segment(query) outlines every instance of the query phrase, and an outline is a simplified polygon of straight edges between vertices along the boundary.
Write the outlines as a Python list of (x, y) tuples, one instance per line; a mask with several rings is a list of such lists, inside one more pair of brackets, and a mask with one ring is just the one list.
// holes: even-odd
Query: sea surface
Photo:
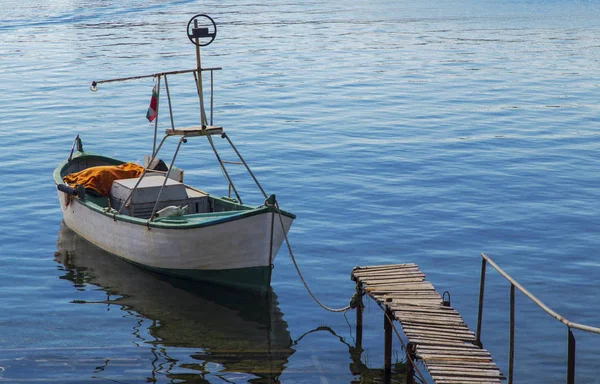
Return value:
[[(165, 279), (132, 266), (89, 245), (63, 225), (51, 171), (67, 157), (76, 133), (87, 150), (139, 163), (152, 150), (153, 126), (145, 117), (153, 85), (152, 79), (100, 84), (98, 93), (89, 92), (90, 81), (194, 68), (196, 52), (185, 34), (188, 21), (196, 13), (209, 13), (219, 26), (216, 41), (201, 50), (204, 66), (223, 67), (214, 73), (214, 123), (224, 127), (268, 193), (276, 194), (281, 207), (298, 215), (289, 236), (300, 270), (317, 297), (331, 307), (347, 306), (355, 288), (349, 276), (353, 266), (416, 262), (439, 291), (450, 291), (452, 304), (475, 330), (482, 251), (486, 253), (540, 300), (571, 321), (600, 327), (600, 2), (596, 0), (302, 1), (275, 0), (267, 3), (177, 0), (3, 0), (0, 4), (0, 161), (3, 178), (0, 200), (0, 382), (117, 383), (347, 383), (380, 379), (383, 360), (383, 314), (374, 303), (366, 303), (362, 354), (355, 353), (355, 313), (329, 313), (320, 308), (305, 291), (284, 245), (276, 258), (270, 300), (257, 300), (221, 289)], [(516, 292), (515, 379), (517, 383), (565, 383), (568, 329)], [(506, 375), (508, 364), (509, 284), (488, 267), (481, 340)], [(214, 157), (205, 142), (190, 140), (177, 160), (187, 182), (222, 196), (228, 192)], [(577, 331), (576, 383), (600, 383), (600, 336)], [(176, 126), (199, 124), (191, 74), (168, 77)], [(261, 203), (261, 197), (237, 168), (231, 171), (248, 202)], [(158, 129), (169, 127), (163, 96)], [(394, 341), (394, 361), (405, 361), (399, 341)]]

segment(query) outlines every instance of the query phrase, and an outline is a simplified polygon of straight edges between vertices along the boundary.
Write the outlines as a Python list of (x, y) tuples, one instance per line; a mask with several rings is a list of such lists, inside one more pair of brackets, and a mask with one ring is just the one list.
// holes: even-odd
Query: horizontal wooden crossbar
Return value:
[(181, 135), (190, 137), (193, 136), (219, 135), (223, 133), (223, 128), (219, 126), (205, 126), (204, 129), (199, 126), (195, 126), (191, 127), (180, 128), (170, 129), (166, 129), (165, 132), (166, 135)]

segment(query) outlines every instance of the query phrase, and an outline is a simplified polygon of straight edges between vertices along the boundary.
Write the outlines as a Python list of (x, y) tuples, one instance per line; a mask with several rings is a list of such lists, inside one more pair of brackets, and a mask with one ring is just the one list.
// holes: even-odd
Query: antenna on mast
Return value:
[(217, 29), (216, 24), (212, 18), (204, 14), (199, 14), (192, 17), (189, 21), (187, 27), (187, 34), (189, 39), (196, 47), (196, 56), (198, 77), (197, 80), (197, 87), (200, 105), (201, 124), (203, 130), (207, 125), (206, 115), (204, 107), (202, 79), (202, 71), (201, 62), (200, 47), (206, 46), (212, 43), (216, 36)]

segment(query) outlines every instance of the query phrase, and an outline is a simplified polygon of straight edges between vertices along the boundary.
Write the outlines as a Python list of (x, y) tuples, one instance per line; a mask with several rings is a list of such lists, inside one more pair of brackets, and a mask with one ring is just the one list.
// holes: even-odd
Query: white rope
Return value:
[(303, 284), (307, 291), (316, 303), (324, 309), (331, 312), (344, 312), (348, 311), (351, 307), (350, 305), (342, 308), (331, 308), (323, 304), (312, 292), (306, 282), (298, 266), (290, 244), (285, 228), (282, 217), (277, 200), (274, 200), (274, 206), (278, 214), (280, 222), (286, 243), (291, 259), (300, 278)]
[[(288, 250), (293, 263), (298, 274), (303, 284), (307, 291), (316, 303), (324, 309), (331, 312), (346, 312), (352, 307), (349, 305), (340, 309), (331, 308), (323, 304), (312, 292), (308, 286), (296, 262), (283, 222), (282, 217), (277, 200), (274, 200), (274, 206), (278, 214), (280, 222)], [(386, 311), (378, 303), (379, 307), (383, 310), (385, 315), (392, 326), (393, 330), (405, 351), (406, 347), (398, 331), (395, 326), (393, 320), (388, 315)], [(422, 374), (408, 353), (407, 357), (411, 362), (417, 374), (418, 378), (422, 383), (426, 382)]]
[[(331, 308), (323, 304), (312, 292), (308, 286), (298, 266), (285, 230), (281, 213), (277, 200), (275, 198), (274, 205), (279, 217), (279, 219), (291, 259), (300, 278), (307, 291), (316, 303), (324, 309), (331, 312), (346, 312), (352, 307), (349, 305), (340, 309)], [(389, 316), (384, 308), (378, 303), (379, 308), (383, 310), (385, 316), (392, 326), (393, 330), (405, 351), (407, 350), (406, 346), (399, 333), (393, 321)], [(427, 382), (409, 354), (407, 352), (407, 358), (412, 364), (417, 374), (417, 378), (423, 383)], [(269, 205), (268, 204), (265, 200), (265, 205)]]

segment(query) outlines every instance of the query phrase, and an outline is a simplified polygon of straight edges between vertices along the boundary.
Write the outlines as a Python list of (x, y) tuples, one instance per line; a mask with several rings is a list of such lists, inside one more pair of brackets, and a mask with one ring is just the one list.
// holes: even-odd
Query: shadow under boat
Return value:
[(170, 347), (196, 348), (200, 350), (190, 356), (196, 360), (221, 364), (224, 368), (219, 372), (233, 372), (248, 373), (257, 376), (256, 382), (276, 380), (283, 371), (289, 358), (294, 352), (291, 337), (282, 314), (278, 307), (277, 296), (271, 288), (264, 294), (242, 292), (215, 285), (210, 285), (169, 277), (144, 270), (100, 249), (88, 242), (61, 223), (57, 243), (56, 261), (61, 264), (65, 272), (61, 278), (71, 281), (76, 287), (85, 284), (92, 284), (100, 287), (109, 295), (105, 305), (118, 305), (135, 312), (155, 322), (148, 330), (153, 339), (149, 343)]

